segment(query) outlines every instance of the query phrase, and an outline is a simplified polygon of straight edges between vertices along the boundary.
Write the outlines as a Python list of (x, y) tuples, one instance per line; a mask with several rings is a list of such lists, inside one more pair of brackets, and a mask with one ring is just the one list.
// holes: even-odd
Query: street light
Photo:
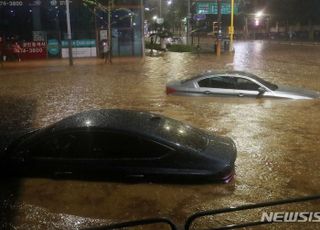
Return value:
[[(255, 26), (258, 28), (260, 24), (260, 20), (261, 18), (264, 14), (262, 10), (259, 11), (254, 14), (255, 16), (254, 21), (255, 19)], [(256, 30), (258, 29), (255, 29), (254, 32), (254, 40), (256, 37)]]
[(167, 2), (168, 7), (169, 6), (172, 4), (172, 1), (170, 0)]
[(155, 21), (156, 21), (158, 17), (156, 16), (158, 15), (155, 15), (151, 18)]
[(262, 10), (255, 13), (255, 26), (259, 26), (260, 24), (260, 19), (263, 15), (263, 11)]
[(257, 12), (256, 11), (255, 17), (258, 18), (262, 17), (263, 15), (263, 11), (262, 10)]

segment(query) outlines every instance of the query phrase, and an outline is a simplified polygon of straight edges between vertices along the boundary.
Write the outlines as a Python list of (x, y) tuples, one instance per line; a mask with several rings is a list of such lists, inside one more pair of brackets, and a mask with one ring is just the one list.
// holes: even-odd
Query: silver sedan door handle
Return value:
[(243, 93), (239, 93), (238, 95), (239, 97), (243, 97), (245, 95)]
[(212, 93), (209, 91), (204, 91), (204, 94), (208, 95)]

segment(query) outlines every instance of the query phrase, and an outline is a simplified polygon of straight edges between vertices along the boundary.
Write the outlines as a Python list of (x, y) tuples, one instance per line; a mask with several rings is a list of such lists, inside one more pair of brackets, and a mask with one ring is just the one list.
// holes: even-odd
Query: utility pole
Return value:
[(221, 8), (222, 0), (217, 0), (218, 8), (218, 33), (217, 38), (216, 55), (219, 56), (220, 56), (221, 52), (221, 35), (222, 37), (221, 30), (221, 19), (222, 17), (221, 12)]
[(245, 22), (244, 31), (245, 39), (247, 40), (249, 36), (248, 25), (248, 18), (246, 14), (245, 17)]
[(233, 51), (233, 47), (234, 33), (234, 0), (231, 0), (231, 22), (229, 34), (230, 34), (230, 40), (229, 51), (231, 52)]
[(72, 48), (72, 41), (71, 30), (70, 17), (69, 0), (66, 0), (66, 12), (67, 28), (68, 45), (69, 55), (69, 65), (71, 66), (73, 65)]
[(186, 39), (187, 45), (190, 45), (190, 23), (191, 11), (190, 13), (191, 9), (191, 6), (190, 1), (192, 0), (187, 0), (188, 2), (187, 18), (187, 32)]
[(141, 16), (141, 20), (140, 22), (142, 26), (141, 27), (141, 31), (142, 37), (141, 35), (142, 44), (142, 48), (141, 46), (142, 52), (141, 50), (142, 54), (141, 56), (144, 57), (145, 55), (145, 42), (144, 35), (145, 37), (144, 31), (145, 33), (144, 28), (144, 1), (142, 0), (140, 0), (140, 4)]
[[(161, 26), (160, 28), (162, 33), (164, 30), (164, 25), (163, 27), (164, 19), (162, 17), (162, 0), (159, 0), (159, 19), (156, 20), (158, 20), (157, 23), (162, 25)], [(161, 49), (166, 49), (166, 45), (163, 37), (161, 35), (160, 38), (160, 43)]]
[(97, 26), (97, 14), (96, 5), (94, 8), (94, 22), (95, 26), (96, 38), (96, 48), (97, 56), (101, 55), (100, 54), (99, 45), (99, 32)]
[(110, 65), (112, 62), (112, 38), (111, 17), (112, 10), (113, 0), (109, 0), (108, 3), (108, 46), (109, 50), (108, 54), (108, 58)]

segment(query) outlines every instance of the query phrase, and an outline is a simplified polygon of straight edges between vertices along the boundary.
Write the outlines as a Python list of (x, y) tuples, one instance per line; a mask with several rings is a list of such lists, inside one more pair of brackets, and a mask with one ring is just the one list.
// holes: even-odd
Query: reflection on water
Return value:
[[(180, 223), (192, 212), (200, 210), (218, 208), (285, 197), (316, 193), (320, 188), (320, 175), (318, 171), (320, 164), (318, 153), (320, 127), (319, 123), (320, 109), (320, 101), (312, 100), (305, 101), (234, 98), (166, 96), (164, 86), (168, 80), (181, 79), (208, 69), (223, 69), (232, 62), (235, 69), (250, 71), (276, 83), (299, 86), (320, 91), (320, 47), (305, 47), (270, 44), (258, 41), (236, 43), (234, 55), (227, 54), (217, 58), (212, 55), (195, 55), (184, 53), (167, 53), (160, 57), (146, 57), (144, 61), (122, 65), (93, 65), (81, 61), (74, 67), (60, 66), (8, 69), (0, 72), (0, 102), (5, 105), (7, 98), (21, 98), (16, 114), (10, 108), (10, 116), (6, 114), (6, 108), (0, 107), (1, 113), (6, 120), (25, 112), (20, 109), (32, 107), (32, 114), (23, 126), (43, 127), (74, 113), (95, 108), (120, 108), (150, 111), (171, 117), (208, 131), (232, 137), (237, 144), (238, 150), (235, 181), (229, 184), (197, 185), (151, 184), (130, 184), (107, 182), (62, 181), (43, 179), (23, 179), (19, 185), (19, 193), (11, 192), (15, 199), (11, 206), (15, 217), (4, 219), (5, 223), (23, 229), (29, 228), (34, 224), (38, 229), (47, 228), (76, 228), (89, 225), (156, 216), (167, 216)], [(11, 196), (6, 189), (1, 192), (2, 203), (7, 202)]]

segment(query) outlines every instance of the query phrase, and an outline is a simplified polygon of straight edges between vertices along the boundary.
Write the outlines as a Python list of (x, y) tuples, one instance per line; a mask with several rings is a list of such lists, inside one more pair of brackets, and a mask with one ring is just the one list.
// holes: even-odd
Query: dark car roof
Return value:
[(50, 134), (62, 131), (77, 129), (95, 129), (120, 131), (139, 134), (150, 137), (177, 145), (197, 150), (203, 149), (207, 143), (207, 134), (200, 130), (192, 127), (176, 120), (159, 115), (145, 112), (129, 110), (111, 109), (103, 109), (99, 110), (92, 110), (76, 114), (66, 118), (45, 128), (40, 130), (36, 135)]

